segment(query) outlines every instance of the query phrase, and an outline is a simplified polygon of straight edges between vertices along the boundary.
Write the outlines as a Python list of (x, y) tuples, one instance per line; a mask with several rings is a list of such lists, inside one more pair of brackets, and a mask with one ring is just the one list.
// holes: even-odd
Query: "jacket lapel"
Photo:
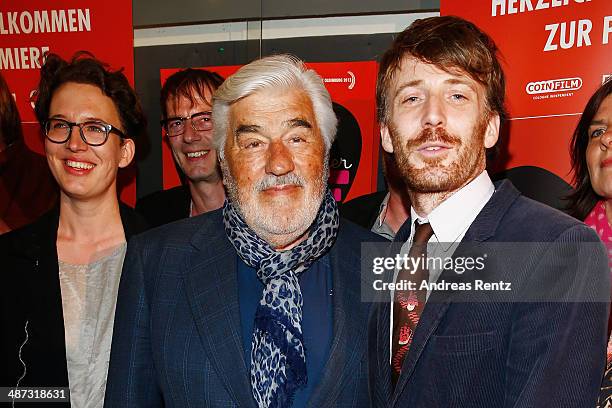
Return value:
[[(417, 326), (411, 346), (402, 366), (402, 372), (394, 391), (391, 406), (395, 406), (398, 398), (407, 384), (426, 345), (451, 304), (454, 292), (432, 292)], [(508, 209), (520, 194), (509, 181), (502, 181), (495, 184), (496, 189), (488, 203), (483, 208), (469, 228), (464, 237), (462, 243), (484, 242), (493, 236), (502, 217)], [(440, 278), (447, 280), (463, 280), (451, 271), (444, 271)], [(459, 256), (465, 247), (459, 245), (452, 257)]]
[[(403, 364), (401, 374), (394, 391), (391, 406), (395, 406), (396, 402), (402, 391), (408, 382), (423, 351), (427, 343), (449, 307), (450, 302), (452, 295), (444, 299), (431, 299), (435, 295), (432, 294), (425, 307), (418, 323), (411, 346)], [(387, 364), (388, 370), (391, 370), (388, 362)]]
[(373, 403), (373, 407), (388, 407), (393, 391), (391, 380), (390, 353), (390, 322), (391, 304), (389, 299), (383, 300), (381, 299), (373, 308), (369, 331), (373, 344), (369, 346), (370, 354), (369, 361), (370, 385), (371, 399)]
[(329, 254), (333, 279), (333, 340), (329, 352), (329, 356), (318, 385), (314, 389), (308, 403), (308, 407), (334, 407), (336, 400), (347, 382), (352, 380), (353, 376), (359, 374), (359, 364), (365, 354), (366, 346), (365, 322), (367, 321), (370, 304), (361, 301), (361, 282), (358, 278), (361, 266), (358, 254), (346, 244), (346, 240), (342, 233), (342, 225), (336, 242)]
[(49, 373), (49, 385), (60, 386), (68, 386), (68, 380), (67, 365), (65, 355), (65, 336), (63, 316), (63, 312), (56, 243), (59, 218), (59, 208), (55, 207), (38, 221), (31, 239), (31, 247), (26, 249), (35, 265), (36, 277), (27, 282), (30, 288), (31, 298), (37, 300), (29, 302), (26, 307), (30, 309), (28, 328), (28, 332), (35, 333), (34, 338), (44, 342), (47, 347), (35, 347), (36, 350), (53, 350), (55, 355), (48, 355), (34, 356), (29, 363), (35, 364), (39, 361), (49, 364), (54, 364), (54, 367), (46, 368), (40, 371)]
[(236, 253), (225, 234), (220, 210), (198, 218), (203, 220), (202, 224), (191, 240), (195, 250), (188, 261), (186, 283), (188, 301), (192, 311), (201, 342), (218, 376), (224, 384), (227, 391), (237, 404), (242, 407), (255, 407), (254, 401), (250, 391), (251, 387), (243, 350), (238, 297)]

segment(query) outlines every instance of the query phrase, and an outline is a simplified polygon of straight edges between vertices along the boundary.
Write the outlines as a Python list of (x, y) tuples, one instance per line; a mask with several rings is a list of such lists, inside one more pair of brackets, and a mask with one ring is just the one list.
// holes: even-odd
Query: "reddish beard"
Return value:
[[(395, 126), (388, 126), (399, 170), (409, 190), (419, 193), (439, 193), (456, 191), (468, 183), (484, 169), (486, 164), (484, 138), (488, 122), (487, 114), (476, 124), (471, 139), (466, 141), (448, 132), (443, 127), (427, 128), (423, 129), (415, 139), (409, 140), (404, 144), (398, 130)], [(443, 164), (448, 156), (428, 157), (422, 156), (418, 159), (423, 162), (425, 166), (415, 167), (414, 156), (417, 152), (418, 147), (426, 143), (437, 143), (451, 147), (458, 155), (451, 163)]]
[[(462, 145), (461, 139), (447, 132), (445, 128), (439, 127), (434, 128), (427, 128), (422, 130), (419, 134), (416, 139), (408, 141), (405, 146), (407, 150), (412, 151), (416, 150), (420, 146), (426, 143), (437, 143), (458, 148)], [(434, 166), (442, 160), (442, 157), (425, 157), (423, 159)]]

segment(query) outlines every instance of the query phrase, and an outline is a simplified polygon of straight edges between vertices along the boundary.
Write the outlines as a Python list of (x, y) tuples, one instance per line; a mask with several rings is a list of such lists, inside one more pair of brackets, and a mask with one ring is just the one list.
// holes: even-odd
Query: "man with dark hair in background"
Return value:
[[(493, 184), (485, 169), (485, 151), (496, 144), (504, 111), (505, 76), (496, 56), (497, 48), (490, 38), (471, 23), (456, 17), (446, 16), (419, 20), (399, 34), (381, 61), (377, 86), (378, 113), (384, 150), (395, 155), (411, 201), (410, 218), (397, 233), (396, 242), (404, 242), (400, 253), (424, 258), (440, 251), (452, 260), (474, 251), (485, 259), (484, 251), (500, 248), (490, 243), (511, 243), (499, 257), (488, 257), (482, 270), (462, 271), (426, 265), (409, 270), (397, 268), (395, 283), (416, 278), (416, 290), (400, 288), (385, 296), (371, 317), (369, 335), (371, 393), (375, 407), (595, 407), (605, 360), (609, 277), (606, 254), (594, 231), (563, 213), (522, 196), (508, 180)], [(492, 282), (503, 280), (511, 284), (510, 292), (490, 291), (481, 295), (457, 284), (476, 283), (475, 277)], [(431, 283), (456, 283), (455, 289), (439, 292)]]
[(223, 204), (225, 196), (220, 170), (217, 163), (216, 152), (212, 145), (212, 95), (224, 80), (219, 74), (205, 70), (188, 68), (175, 73), (166, 80), (162, 88), (160, 100), (163, 118), (161, 122), (167, 142), (172, 150), (175, 163), (180, 169), (183, 185), (151, 194), (139, 200), (136, 205), (136, 210), (140, 212), (152, 227), (200, 214), (220, 208)]

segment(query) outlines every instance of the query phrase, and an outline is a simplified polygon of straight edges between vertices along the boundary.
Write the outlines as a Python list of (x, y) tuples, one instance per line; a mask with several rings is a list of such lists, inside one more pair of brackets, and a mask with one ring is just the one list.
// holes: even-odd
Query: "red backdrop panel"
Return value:
[[(346, 153), (341, 153), (332, 159), (330, 165), (330, 183), (337, 200), (346, 201), (356, 197), (376, 190), (377, 163), (378, 157), (379, 135), (375, 123), (375, 85), (377, 70), (377, 63), (373, 61), (353, 62), (307, 63), (308, 67), (313, 69), (322, 77), (334, 103), (342, 106), (357, 123), (360, 137), (361, 149), (356, 149), (356, 156)], [(163, 181), (164, 190), (180, 184), (180, 180), (175, 168), (171, 151), (166, 142), (162, 143)], [(241, 67), (239, 65), (230, 66), (200, 67), (218, 73), (224, 77), (229, 76)], [(171, 75), (181, 69), (160, 69), (161, 84)]]
[(467, 0), (461, 1), (441, 0), (441, 15), (458, 15), (473, 22), (490, 35), (499, 47), (502, 61), (507, 78), (507, 106), (511, 119), (508, 143), (509, 161), (504, 165), (508, 168), (524, 165), (538, 166), (549, 170), (568, 181), (571, 177), (568, 151), (569, 141), (582, 111), (592, 93), (612, 71), (612, 62), (608, 38), (612, 41), (612, 2), (600, 0), (548, 0), (544, 1), (528, 0)]
[[(30, 95), (37, 86), (39, 79), (39, 68), (45, 51), (52, 52), (69, 59), (76, 51), (85, 50), (92, 52), (97, 58), (107, 63), (114, 69), (122, 69), (133, 86), (133, 49), (132, 2), (125, 0), (108, 0), (103, 2), (94, 0), (30, 0), (26, 2), (18, 0), (3, 0), (0, 5), (0, 71), (14, 94), (22, 118), (26, 143), (30, 149), (44, 155), (44, 147), (41, 133), (30, 102)], [(135, 166), (130, 166), (127, 173), (121, 176), (121, 199), (133, 206), (136, 197), (135, 178)]]

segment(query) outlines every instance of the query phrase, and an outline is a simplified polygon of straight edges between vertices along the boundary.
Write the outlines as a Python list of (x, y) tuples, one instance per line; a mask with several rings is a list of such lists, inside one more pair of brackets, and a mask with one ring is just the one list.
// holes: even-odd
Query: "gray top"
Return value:
[(127, 244), (124, 243), (112, 249), (110, 253), (89, 264), (72, 265), (59, 260), (59, 273), (62, 299), (66, 344), (66, 354), (71, 404), (73, 408), (95, 408), (103, 406), (109, 360), (118, 287)]

